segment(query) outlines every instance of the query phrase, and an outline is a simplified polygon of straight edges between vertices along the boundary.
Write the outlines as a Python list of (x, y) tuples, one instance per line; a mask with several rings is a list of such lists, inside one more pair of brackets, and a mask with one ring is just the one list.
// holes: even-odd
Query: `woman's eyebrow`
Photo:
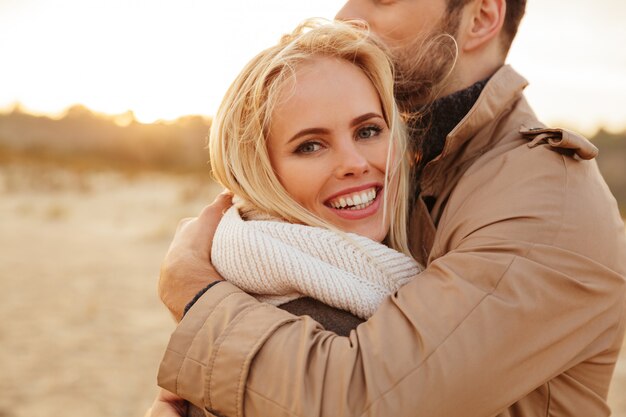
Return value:
[(331, 131), (329, 129), (321, 128), (308, 128), (300, 131), (293, 136), (288, 140), (287, 144), (303, 136), (305, 136), (311, 134), (327, 134)]
[[(297, 139), (303, 136), (311, 134), (329, 134), (331, 130), (324, 128), (308, 128), (300, 131), (290, 138), (287, 142), (288, 144)], [(354, 127), (363, 122), (370, 119), (375, 118), (379, 118), (383, 119), (382, 115), (377, 113), (371, 112), (362, 115), (355, 118), (350, 122), (350, 126)]]
[(374, 118), (379, 118), (384, 119), (381, 114), (371, 112), (360, 116), (352, 120), (350, 126), (353, 127), (367, 120)]

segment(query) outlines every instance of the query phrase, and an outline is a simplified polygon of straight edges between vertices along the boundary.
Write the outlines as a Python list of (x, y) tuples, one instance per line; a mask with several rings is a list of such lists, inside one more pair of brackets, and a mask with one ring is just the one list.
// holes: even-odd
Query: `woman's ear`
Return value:
[(506, 0), (478, 0), (469, 6), (469, 10), (465, 11), (470, 15), (465, 18), (466, 25), (463, 34), (465, 38), (462, 46), (463, 52), (470, 52), (482, 47), (496, 38), (498, 38), (502, 30), (504, 24), (506, 12)]

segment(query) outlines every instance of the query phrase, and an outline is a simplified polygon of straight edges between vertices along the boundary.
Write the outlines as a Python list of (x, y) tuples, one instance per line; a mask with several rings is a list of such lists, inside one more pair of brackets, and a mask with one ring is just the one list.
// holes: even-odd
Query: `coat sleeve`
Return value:
[[(513, 179), (505, 189), (496, 181), (450, 200), (445, 222), (448, 238), (435, 244), (441, 254), (417, 277), (385, 301), (374, 315), (345, 338), (328, 332), (308, 317), (299, 317), (260, 303), (227, 282), (216, 287), (200, 298), (173, 334), (159, 373), (159, 385), (222, 416), (493, 416), (542, 384), (580, 362), (601, 353), (622, 329), (624, 302), (624, 270), (615, 270), (615, 258), (623, 256), (624, 244), (623, 228), (613, 214), (596, 219), (578, 218), (574, 228), (569, 217), (591, 210), (615, 210), (604, 205), (606, 190), (600, 189), (594, 208), (581, 203), (572, 214), (568, 188), (586, 175), (583, 171), (573, 178), (565, 170), (557, 174), (538, 171)], [(595, 234), (610, 242), (598, 249)], [(484, 172), (492, 179), (498, 172)], [(528, 170), (522, 160), (521, 172)]]

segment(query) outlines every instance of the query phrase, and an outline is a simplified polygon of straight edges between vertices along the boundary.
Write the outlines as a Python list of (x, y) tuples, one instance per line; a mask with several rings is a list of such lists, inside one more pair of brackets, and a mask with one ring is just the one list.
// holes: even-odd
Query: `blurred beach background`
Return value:
[[(0, 269), (0, 417), (115, 417), (142, 416), (156, 394), (156, 371), (174, 322), (158, 300), (156, 289), (160, 263), (180, 218), (193, 216), (221, 190), (210, 179), (206, 138), (212, 117), (225, 90), (244, 63), (307, 16), (332, 17), (343, 3), (329, 0), (315, 2), (234, 0), (229, 2), (120, 0), (57, 0), (0, 0)], [(527, 96), (543, 121), (583, 132), (601, 149), (598, 164), (626, 217), (626, 57), (625, 4), (617, 0), (605, 0), (601, 8), (591, 1), (531, 0), (509, 62), (531, 82)], [(626, 417), (626, 351), (622, 351), (609, 397), (614, 416)]]

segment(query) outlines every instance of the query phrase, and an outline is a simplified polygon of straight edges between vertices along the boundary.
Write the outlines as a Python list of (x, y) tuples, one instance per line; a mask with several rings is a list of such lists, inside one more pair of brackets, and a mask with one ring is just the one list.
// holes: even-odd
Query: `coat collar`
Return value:
[(423, 195), (436, 195), (445, 180), (446, 175), (442, 175), (451, 169), (465, 165), (468, 161), (472, 161), (481, 154), (490, 146), (497, 135), (481, 134), (487, 127), (494, 126), (492, 122), (510, 109), (522, 96), (522, 93), (528, 82), (508, 65), (504, 65), (493, 75), (484, 88), (478, 99), (467, 114), (453, 130), (448, 134), (442, 153), (425, 166), (421, 179), (421, 189)]
[[(531, 109), (522, 106), (519, 117), (499, 128), (497, 122), (512, 111), (513, 107), (523, 99), (522, 92), (528, 83), (509, 66), (503, 66), (490, 79), (476, 102), (467, 114), (447, 136), (442, 153), (425, 166), (420, 181), (421, 193), (413, 203), (409, 222), (410, 250), (415, 259), (423, 265), (427, 265), (436, 234), (436, 227), (449, 195), (453, 190), (462, 175), (476, 159), (493, 147), (494, 142), (502, 139), (502, 132), (495, 131), (502, 128), (513, 135), (518, 135), (519, 125), (515, 125), (520, 117), (535, 120)], [(426, 197), (430, 197), (428, 206), (425, 202)]]

